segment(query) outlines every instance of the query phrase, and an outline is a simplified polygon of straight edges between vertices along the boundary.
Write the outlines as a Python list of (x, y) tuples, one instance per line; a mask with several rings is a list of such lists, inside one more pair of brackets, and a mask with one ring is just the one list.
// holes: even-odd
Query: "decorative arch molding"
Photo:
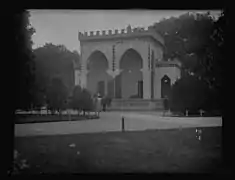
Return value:
[(109, 67), (112, 62), (112, 58), (111, 47), (107, 45), (104, 43), (95, 43), (93, 44), (85, 45), (81, 46), (82, 58), (83, 64), (86, 65), (89, 63), (87, 62), (90, 57), (96, 52), (101, 52), (106, 58), (108, 62)]
[(92, 59), (95, 58), (96, 55), (100, 56), (99, 55), (104, 57), (105, 61), (106, 60), (108, 67), (107, 65), (107, 69), (109, 66), (109, 62), (105, 54), (106, 53), (101, 52), (103, 51), (97, 50), (95, 50), (91, 52), (89, 56), (88, 56), (86, 60), (86, 64), (87, 70), (89, 70), (89, 66), (91, 62)]
[(166, 74), (165, 74), (161, 77), (161, 81), (167, 81), (165, 80), (170, 81), (171, 81), (171, 78)]
[(119, 61), (119, 68), (121, 68), (121, 63), (124, 63), (122, 62), (125, 55), (128, 55), (126, 54), (132, 51), (133, 52), (138, 56), (140, 57), (138, 59), (142, 60), (141, 61), (141, 70), (143, 67), (144, 61), (142, 55), (141, 57), (140, 51), (139, 53), (136, 49), (132, 48), (128, 48), (130, 49), (126, 49), (124, 53), (122, 53), (122, 54)]
[(117, 69), (120, 69), (120, 62), (122, 58), (128, 50), (132, 49), (137, 52), (140, 56), (142, 60), (142, 65), (143, 64), (145, 63), (143, 61), (147, 59), (146, 58), (148, 54), (148, 47), (146, 42), (137, 41), (133, 43), (133, 42), (129, 41), (131, 42), (126, 42), (120, 45), (118, 44), (116, 47), (116, 51), (118, 51), (118, 53), (116, 55), (116, 61)]

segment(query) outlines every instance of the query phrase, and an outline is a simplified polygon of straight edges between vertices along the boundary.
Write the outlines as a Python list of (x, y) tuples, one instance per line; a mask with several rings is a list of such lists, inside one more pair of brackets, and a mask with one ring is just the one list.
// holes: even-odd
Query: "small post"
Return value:
[(124, 117), (123, 115), (121, 119), (122, 123), (122, 132), (126, 131), (125, 130), (125, 124)]
[(71, 121), (71, 117), (70, 110), (67, 111), (69, 117), (69, 121)]
[(204, 112), (201, 108), (200, 111), (200, 116), (202, 117)]
[(186, 108), (186, 116), (188, 116), (188, 110)]

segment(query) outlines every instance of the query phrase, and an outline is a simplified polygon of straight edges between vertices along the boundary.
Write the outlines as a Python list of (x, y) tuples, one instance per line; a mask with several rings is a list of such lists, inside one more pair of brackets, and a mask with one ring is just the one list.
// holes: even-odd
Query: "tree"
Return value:
[(65, 103), (67, 99), (68, 95), (68, 91), (66, 87), (63, 83), (61, 79), (59, 78), (54, 78), (52, 81), (52, 82), (47, 91), (47, 100), (49, 109), (51, 109), (53, 111), (57, 110), (60, 113), (63, 108), (64, 110)]
[(94, 109), (94, 105), (93, 100), (91, 94), (88, 90), (84, 89), (82, 89), (81, 98), (82, 109), (85, 115), (85, 112), (90, 111), (92, 111)]
[[(155, 29), (164, 37), (165, 41), (165, 50), (164, 59), (175, 58), (179, 59), (182, 63), (182, 76), (186, 76), (186, 79), (191, 74), (202, 81), (206, 83), (209, 89), (210, 94), (207, 96), (215, 96), (211, 94), (217, 94), (218, 101), (216, 103), (212, 97), (211, 100), (216, 104), (220, 104), (222, 99), (221, 95), (222, 81), (222, 70), (223, 64), (222, 62), (224, 54), (224, 40), (226, 20), (225, 19), (224, 13), (223, 11), (218, 19), (213, 18), (209, 13), (200, 14), (202, 13), (187, 13), (182, 15), (178, 17), (173, 17), (168, 19), (164, 19), (154, 25)], [(192, 81), (196, 83), (198, 81)]]
[(205, 110), (209, 110), (209, 108), (208, 103), (209, 99), (208, 95), (210, 90), (205, 81), (199, 79), (195, 76), (191, 75), (187, 75), (175, 82), (176, 83), (172, 86), (171, 93), (169, 101), (170, 99), (170, 107), (171, 111), (181, 112), (185, 112), (187, 110), (186, 109), (192, 112), (197, 112), (201, 109)]
[(29, 109), (33, 101), (33, 97), (34, 75), (34, 69), (35, 67), (33, 59), (34, 57), (32, 51), (32, 43), (33, 45), (31, 38), (35, 30), (31, 25), (29, 21), (30, 13), (27, 11), (23, 11), (25, 12), (16, 13), (14, 17), (14, 29), (15, 43), (18, 49), (17, 53), (17, 57), (19, 58), (16, 62), (16, 75), (15, 79), (17, 84), (17, 88), (15, 92), (16, 94), (16, 109), (20, 108), (23, 109)]
[(73, 95), (71, 103), (71, 107), (74, 109), (78, 110), (79, 112), (82, 111), (84, 112), (84, 115), (86, 111), (90, 111), (93, 110), (94, 106), (94, 104), (90, 93), (86, 89), (82, 89), (80, 86), (77, 86), (74, 88)]
[(37, 93), (34, 94), (40, 93), (44, 93), (45, 94), (50, 85), (52, 79), (55, 78), (60, 77), (65, 85), (67, 87), (69, 92), (71, 92), (73, 88), (74, 84), (74, 76), (73, 61), (79, 63), (79, 55), (77, 51), (72, 51), (74, 52), (69, 51), (65, 46), (61, 45), (53, 45), (52, 43), (48, 43), (41, 47), (40, 47), (34, 50), (36, 69), (36, 79)]
[[(213, 20), (209, 14), (198, 14), (200, 13), (194, 14), (186, 13), (178, 17), (172, 17), (168, 19), (164, 19), (158, 23), (155, 23), (154, 28), (165, 38), (165, 44), (166, 48), (164, 54), (164, 58), (167, 59), (172, 58), (170, 59), (176, 58), (180, 59), (185, 66), (185, 61), (189, 59), (194, 54), (198, 55), (196, 52), (201, 48), (205, 46), (210, 36), (213, 29)], [(189, 63), (185, 67), (186, 69), (190, 69)]]
[(75, 86), (73, 92), (72, 98), (70, 103), (70, 107), (73, 109), (75, 109), (79, 112), (80, 112), (82, 107), (81, 104), (80, 100), (81, 98), (82, 92), (82, 88), (79, 86)]

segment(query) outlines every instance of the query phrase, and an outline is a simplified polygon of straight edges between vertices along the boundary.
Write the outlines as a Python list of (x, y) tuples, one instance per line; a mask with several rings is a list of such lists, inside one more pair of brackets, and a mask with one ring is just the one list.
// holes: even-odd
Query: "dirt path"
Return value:
[(100, 119), (94, 120), (81, 121), (65, 122), (45, 123), (23, 124), (19, 124), (15, 125), (15, 136), (23, 136), (46, 135), (64, 134), (85, 133), (101, 132), (114, 131), (121, 131), (121, 115), (124, 115), (125, 119), (125, 129), (129, 131), (134, 130), (159, 129), (167, 129), (183, 127), (205, 127), (222, 126), (222, 117), (203, 117), (189, 118), (167, 117), (162, 117), (158, 115), (129, 112), (124, 112), (126, 113), (121, 114), (121, 112), (109, 112), (105, 113), (101, 113)]

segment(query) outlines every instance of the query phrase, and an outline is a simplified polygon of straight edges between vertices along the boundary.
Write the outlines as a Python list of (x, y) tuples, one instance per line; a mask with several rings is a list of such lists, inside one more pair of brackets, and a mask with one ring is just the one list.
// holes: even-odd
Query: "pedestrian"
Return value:
[(93, 99), (93, 106), (95, 113), (96, 116), (98, 116), (97, 105), (97, 96), (98, 95), (94, 94)]
[(106, 111), (106, 107), (107, 103), (106, 105), (107, 101), (106, 97), (103, 97), (101, 101), (104, 113)]
[(99, 93), (97, 93), (96, 98), (96, 102), (95, 107), (96, 105), (96, 111), (98, 114), (99, 117), (99, 113), (100, 113), (102, 109), (101, 100), (102, 99)]

